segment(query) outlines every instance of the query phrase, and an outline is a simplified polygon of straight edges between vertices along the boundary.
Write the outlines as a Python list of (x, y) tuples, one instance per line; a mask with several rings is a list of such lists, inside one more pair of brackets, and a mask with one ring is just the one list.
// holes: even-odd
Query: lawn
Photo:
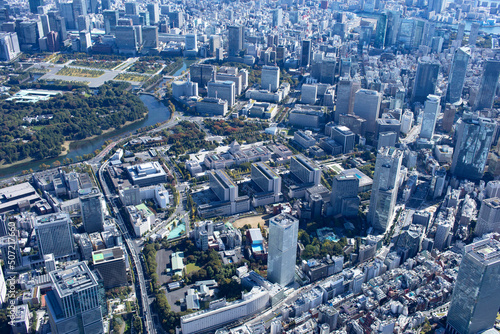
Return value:
[(66, 66), (60, 70), (55, 74), (64, 76), (81, 77), (88, 77), (95, 78), (100, 76), (104, 74), (105, 72), (101, 70), (90, 70), (75, 68), (66, 67)]
[(122, 73), (113, 79), (116, 80), (131, 81), (138, 82), (142, 82), (146, 81), (149, 77), (144, 75), (135, 74), (127, 73)]
[(187, 264), (185, 268), (186, 270), (186, 275), (191, 274), (189, 273), (195, 272), (201, 269), (201, 268), (194, 263), (190, 263), (188, 264)]
[(89, 60), (76, 60), (71, 63), (72, 66), (90, 67), (89, 68), (101, 69), (110, 70), (116, 67), (120, 64), (121, 64), (121, 61), (107, 61), (101, 60), (103, 61)]

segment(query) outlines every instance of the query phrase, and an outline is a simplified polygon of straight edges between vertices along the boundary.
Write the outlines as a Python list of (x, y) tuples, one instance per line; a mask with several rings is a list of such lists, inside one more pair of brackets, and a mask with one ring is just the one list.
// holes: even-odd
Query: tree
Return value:
[(426, 318), (425, 322), (422, 328), (421, 333), (425, 334), (430, 332), (432, 331), (432, 327), (428, 319)]
[(142, 333), (143, 329), (142, 322), (141, 318), (139, 316), (135, 315), (134, 317), (133, 324), (134, 332), (138, 333)]

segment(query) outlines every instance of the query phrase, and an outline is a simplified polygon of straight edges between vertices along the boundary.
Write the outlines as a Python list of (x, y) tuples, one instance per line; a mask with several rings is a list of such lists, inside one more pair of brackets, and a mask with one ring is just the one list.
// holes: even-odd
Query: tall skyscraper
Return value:
[(475, 236), (481, 236), (487, 233), (494, 232), (500, 232), (500, 198), (496, 197), (485, 199), (482, 202), (474, 232)]
[(218, 198), (221, 201), (225, 202), (227, 201), (234, 202), (238, 196), (238, 188), (232, 180), (225, 171), (217, 170), (214, 171), (210, 171), (209, 176), (209, 182), (210, 188)]
[(493, 239), (487, 239), (465, 246), (464, 253), (453, 291), (447, 318), (447, 328), (451, 333), (470, 334), (483, 332), (493, 327), (500, 304), (500, 260), (500, 242)]
[(280, 214), (270, 219), (269, 223), (268, 276), (268, 280), (274, 283), (278, 283), (284, 287), (294, 282), (296, 259), (298, 232), (299, 220), (287, 214)]
[(440, 66), (439, 62), (435, 61), (427, 60), (420, 60), (417, 67), (417, 72), (415, 78), (413, 86), (412, 99), (413, 102), (419, 102), (423, 103), (426, 99), (429, 94), (435, 94), (435, 88), (438, 77)]
[(360, 83), (352, 80), (348, 78), (341, 78), (337, 84), (336, 95), (336, 105), (334, 113), (334, 122), (339, 123), (339, 116), (342, 114), (351, 114), (353, 111), (354, 101), (354, 97), (356, 92), (360, 87)]
[(283, 11), (281, 8), (277, 8), (272, 11), (272, 27), (277, 27), (282, 25), (283, 21)]
[(334, 216), (341, 214), (343, 216), (355, 216), (358, 214), (360, 199), (358, 196), (359, 180), (355, 175), (344, 175), (340, 174), (335, 176), (332, 183), (332, 189), (330, 202), (332, 206)]
[(139, 11), (139, 4), (136, 2), (125, 2), (125, 14), (128, 15), (138, 15)]
[(88, 31), (81, 31), (79, 34), (80, 48), (80, 52), (89, 52), (92, 46), (92, 42), (90, 32)]
[(97, 0), (87, 0), (87, 11), (89, 14), (94, 13), (92, 14), (97, 14), (98, 12), (98, 5), (99, 5)]
[(111, 0), (101, 0), (101, 7), (102, 11), (111, 9)]
[(456, 140), (453, 156), (451, 171), (455, 176), (470, 179), (479, 179), (483, 176), (489, 152), (496, 132), (497, 124), (495, 120), (480, 117), (476, 118), (469, 115), (464, 115), (464, 118), (459, 119), (456, 124), (455, 136)]
[(365, 131), (375, 133), (376, 131), (377, 119), (379, 118), (380, 106), (382, 99), (382, 94), (374, 90), (360, 89), (355, 94), (353, 110), (354, 114), (366, 120), (365, 127)]
[(197, 63), (190, 65), (190, 79), (192, 82), (196, 82), (200, 88), (204, 88), (206, 87), (208, 82), (210, 82), (213, 78), (216, 72), (216, 70), (214, 66), (206, 64), (195, 64)]
[(159, 23), (160, 17), (160, 9), (158, 3), (150, 3), (148, 4), (147, 5), (147, 10), (149, 14), (150, 20), (150, 24), (153, 25)]
[(104, 23), (105, 33), (108, 34), (113, 34), (118, 23), (119, 15), (118, 11), (112, 10), (105, 10), (104, 12), (103, 10)]
[(51, 214), (37, 217), (34, 226), (40, 250), (42, 255), (53, 254), (56, 259), (63, 258), (69, 256), (74, 255), (75, 251), (71, 220), (69, 214), (65, 213), (59, 213), (55, 214)]
[(167, 14), (171, 28), (181, 28), (184, 24), (184, 13), (181, 11), (171, 11), (173, 12), (168, 12)]
[(73, 0), (73, 16), (75, 20), (75, 22), (79, 15), (87, 15), (87, 4), (86, 0)]
[(222, 48), (222, 39), (220, 35), (212, 35), (210, 36), (209, 45), (209, 53), (212, 57), (213, 56), (216, 54), (217, 49)]
[(49, 274), (53, 287), (46, 295), (47, 308), (49, 315), (49, 322), (53, 333), (104, 333), (101, 308), (102, 293), (95, 275), (88, 267), (85, 262), (79, 262), (63, 269), (50, 272)]
[(269, 92), (274, 92), (279, 88), (280, 76), (280, 71), (279, 67), (275, 66), (264, 66), (262, 67), (261, 78), (261, 88), (264, 89), (271, 91)]
[(84, 228), (87, 233), (99, 232), (103, 231), (104, 221), (104, 215), (103, 204), (104, 200), (102, 195), (97, 188), (93, 188), (90, 193), (86, 194), (80, 196), (80, 200), (81, 212)]
[(476, 110), (488, 109), (492, 108), (495, 96), (499, 78), (500, 72), (500, 61), (494, 60), (489, 60), (485, 63), (478, 93), (476, 97), (474, 108)]
[(430, 0), (428, 4), (428, 9), (429, 11), (433, 11), (437, 14), (440, 14), (444, 10), (446, 2), (448, 1), (445, 0)]
[(309, 40), (304, 40), (302, 41), (301, 60), (301, 66), (304, 67), (308, 67), (311, 63), (311, 54), (312, 50), (311, 41)]
[(244, 46), (244, 27), (242, 26), (228, 26), (228, 52), (229, 56), (239, 56), (240, 51), (243, 50)]
[(433, 138), (436, 123), (438, 114), (439, 114), (441, 109), (440, 102), (440, 97), (435, 95), (429, 95), (425, 103), (424, 107), (424, 111), (422, 124), (420, 134), (420, 138), (431, 139)]
[(446, 101), (450, 103), (455, 103), (460, 101), (466, 74), (467, 66), (471, 55), (470, 48), (466, 47), (461, 47), (455, 51), (453, 61), (451, 66), (448, 84), (447, 92)]
[(387, 11), (387, 25), (385, 41), (385, 46), (391, 46), (395, 44), (397, 39), (397, 38), (401, 24), (401, 12), (396, 10), (389, 10), (391, 11)]
[(44, 5), (44, 1), (42, 0), (29, 0), (29, 8), (31, 13), (34, 14), (38, 14), (38, 10), (37, 8)]
[(383, 13), (378, 17), (377, 21), (377, 25), (374, 38), (374, 45), (376, 48), (383, 49), (385, 45), (385, 41), (387, 29), (387, 14)]
[(368, 221), (373, 227), (376, 230), (384, 233), (390, 225), (393, 219), (398, 190), (398, 183), (403, 155), (401, 151), (393, 147), (384, 147), (379, 150), (376, 162), (369, 208)]
[(456, 39), (459, 43), (459, 45), (461, 45), (464, 37), (465, 29), (465, 22), (460, 22), (458, 25)]
[(328, 55), (324, 57), (320, 65), (320, 75), (319, 79), (321, 83), (332, 84), (334, 84), (335, 79), (336, 63), (336, 57), (335, 57), (330, 54), (328, 54)]
[(470, 47), (474, 47), (476, 46), (477, 38), (479, 33), (480, 25), (478, 22), (473, 22), (471, 25), (468, 43)]

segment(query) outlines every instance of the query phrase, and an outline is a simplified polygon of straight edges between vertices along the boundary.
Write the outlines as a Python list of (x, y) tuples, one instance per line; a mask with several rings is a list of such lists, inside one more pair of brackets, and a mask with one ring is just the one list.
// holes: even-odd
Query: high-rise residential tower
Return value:
[(447, 328), (451, 333), (468, 334), (484, 332), (494, 326), (500, 304), (500, 261), (500, 242), (494, 239), (486, 239), (465, 246), (464, 253), (456, 281), (447, 317)]
[(284, 287), (294, 282), (296, 259), (298, 232), (299, 220), (287, 214), (280, 214), (270, 219), (269, 223), (268, 276), (268, 280), (274, 283), (278, 283)]

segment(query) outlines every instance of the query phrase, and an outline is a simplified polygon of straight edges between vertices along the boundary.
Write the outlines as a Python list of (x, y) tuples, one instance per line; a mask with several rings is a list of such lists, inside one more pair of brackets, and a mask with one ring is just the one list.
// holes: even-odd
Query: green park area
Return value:
[(185, 268), (186, 274), (187, 275), (189, 275), (191, 273), (196, 272), (201, 269), (201, 268), (194, 263), (188, 263)]
[(129, 73), (122, 73), (113, 79), (115, 80), (130, 81), (139, 82), (143, 82), (145, 81), (150, 77), (143, 75)]
[(131, 66), (126, 70), (129, 72), (134, 72), (144, 74), (154, 74), (159, 71), (162, 67), (163, 65), (160, 63), (155, 62), (151, 61), (137, 61)]
[(97, 70), (74, 68), (69, 67), (65, 66), (55, 74), (64, 76), (81, 77), (86, 77), (95, 78), (100, 76), (104, 74), (105, 72), (101, 70)]
[(72, 66), (90, 67), (88, 68), (98, 69), (109, 70), (113, 69), (122, 63), (120, 62), (122, 61), (116, 61), (96, 60), (76, 60), (71, 63)]

